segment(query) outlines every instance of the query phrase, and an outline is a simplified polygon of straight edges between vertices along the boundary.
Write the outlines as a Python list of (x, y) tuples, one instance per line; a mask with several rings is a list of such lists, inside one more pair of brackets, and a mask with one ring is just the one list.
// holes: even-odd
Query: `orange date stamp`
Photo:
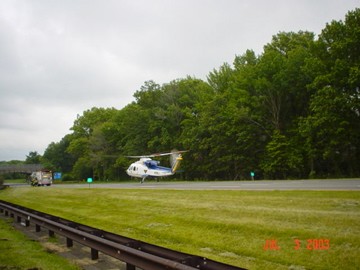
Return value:
[[(296, 250), (306, 249), (309, 250), (329, 250), (330, 248), (330, 240), (328, 239), (306, 239), (308, 240), (293, 239), (294, 246), (293, 249)], [(264, 250), (271, 250), (276, 251), (281, 250), (281, 247), (278, 242), (277, 239), (266, 239), (264, 244), (263, 247)]]

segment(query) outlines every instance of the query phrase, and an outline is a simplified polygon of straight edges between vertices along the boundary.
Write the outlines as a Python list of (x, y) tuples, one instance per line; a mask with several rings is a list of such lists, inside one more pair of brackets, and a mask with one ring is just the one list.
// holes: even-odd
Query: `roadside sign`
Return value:
[(93, 179), (89, 177), (88, 179), (87, 177), (87, 182), (89, 185), (89, 189), (90, 187), (90, 185), (93, 181)]
[(62, 173), (60, 172), (54, 172), (53, 176), (54, 178), (54, 180), (58, 180), (62, 178)]
[(251, 170), (250, 175), (252, 179), (253, 180), (254, 180), (255, 174), (256, 173), (252, 171)]

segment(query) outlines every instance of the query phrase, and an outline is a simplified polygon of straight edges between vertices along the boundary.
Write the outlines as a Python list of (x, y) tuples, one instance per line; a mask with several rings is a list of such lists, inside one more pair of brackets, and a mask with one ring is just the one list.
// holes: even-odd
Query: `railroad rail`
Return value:
[(34, 224), (36, 232), (40, 232), (42, 228), (48, 229), (49, 237), (53, 237), (56, 233), (66, 238), (66, 243), (67, 247), (72, 247), (74, 241), (91, 248), (91, 260), (97, 260), (100, 252), (125, 262), (127, 270), (134, 270), (138, 268), (146, 270), (160, 270), (164, 269), (183, 270), (193, 270), (197, 269), (206, 270), (244, 270), (244, 268), (233, 266), (198, 256), (184, 253), (158, 246), (105, 231), (88, 226), (21, 206), (0, 200), (0, 213), (13, 218), (19, 223), (23, 223), (26, 227), (30, 226), (30, 222)]

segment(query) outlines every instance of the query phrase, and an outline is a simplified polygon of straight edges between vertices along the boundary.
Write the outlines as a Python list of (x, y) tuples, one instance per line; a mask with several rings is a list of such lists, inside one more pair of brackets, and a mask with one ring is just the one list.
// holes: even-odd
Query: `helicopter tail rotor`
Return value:
[(182, 160), (183, 160), (182, 157), (181, 153), (179, 151), (173, 150), (170, 156), (171, 169), (172, 173), (175, 173), (179, 167)]

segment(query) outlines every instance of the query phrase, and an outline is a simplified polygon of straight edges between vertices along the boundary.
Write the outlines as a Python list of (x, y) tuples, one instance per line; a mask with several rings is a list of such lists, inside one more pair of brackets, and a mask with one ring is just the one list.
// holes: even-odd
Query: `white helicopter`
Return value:
[[(143, 183), (147, 177), (164, 177), (174, 175), (179, 167), (182, 160), (182, 153), (186, 152), (188, 151), (175, 151), (175, 150), (169, 153), (164, 153), (154, 154), (142, 156), (126, 156), (132, 158), (139, 158), (141, 159), (133, 163), (132, 163), (126, 171), (129, 176), (133, 177), (142, 178), (141, 183)], [(163, 156), (167, 156), (168, 154), (170, 157), (171, 168), (160, 166), (159, 167), (160, 161), (150, 159), (153, 157)]]

